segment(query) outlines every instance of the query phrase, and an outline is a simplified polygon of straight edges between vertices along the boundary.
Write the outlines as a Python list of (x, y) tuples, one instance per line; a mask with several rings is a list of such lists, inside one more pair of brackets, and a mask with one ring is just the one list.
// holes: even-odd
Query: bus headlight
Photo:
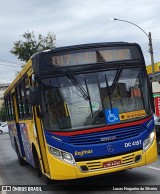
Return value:
[(148, 150), (148, 149), (152, 144), (154, 140), (155, 136), (155, 131), (152, 131), (147, 139), (144, 140), (143, 145), (143, 150), (144, 152)]
[(69, 153), (54, 147), (49, 146), (49, 150), (51, 154), (60, 159), (63, 160), (63, 161), (68, 163), (74, 165), (76, 164), (73, 156), (71, 156), (73, 155)]

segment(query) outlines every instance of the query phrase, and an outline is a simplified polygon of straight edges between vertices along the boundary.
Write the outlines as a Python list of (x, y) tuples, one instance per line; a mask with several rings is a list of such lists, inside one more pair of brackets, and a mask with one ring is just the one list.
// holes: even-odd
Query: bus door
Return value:
[[(31, 106), (32, 108), (33, 118), (33, 122), (35, 125), (35, 140), (37, 144), (37, 150), (39, 151), (40, 157), (41, 166), (43, 167), (44, 173), (48, 174), (49, 176), (49, 166), (47, 157), (46, 148), (46, 144), (44, 135), (44, 131), (42, 125), (42, 121), (40, 115), (40, 110), (39, 106), (33, 106), (35, 105)], [(31, 77), (34, 77), (34, 74), (32, 74), (33, 72), (30, 73), (28, 73), (29, 81), (30, 84), (29, 84), (32, 88), (33, 84), (35, 87), (36, 83), (33, 80), (35, 79)]]
[(37, 135), (36, 139), (37, 139), (39, 145), (39, 149), (41, 157), (42, 167), (43, 165), (44, 173), (50, 174), (49, 173), (49, 168), (47, 156), (46, 149), (46, 145), (44, 137), (44, 133), (42, 128), (42, 124), (41, 120), (39, 116), (39, 111), (40, 111), (38, 106), (34, 106), (33, 109), (33, 114), (35, 125)]

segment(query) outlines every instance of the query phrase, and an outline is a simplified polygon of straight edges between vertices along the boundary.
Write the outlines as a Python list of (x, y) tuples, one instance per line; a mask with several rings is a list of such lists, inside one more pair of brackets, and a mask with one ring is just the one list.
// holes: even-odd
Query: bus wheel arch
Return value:
[(32, 142), (32, 152), (35, 166), (35, 168), (37, 172), (38, 177), (41, 177), (42, 175), (42, 170), (39, 158), (38, 153), (34, 144)]

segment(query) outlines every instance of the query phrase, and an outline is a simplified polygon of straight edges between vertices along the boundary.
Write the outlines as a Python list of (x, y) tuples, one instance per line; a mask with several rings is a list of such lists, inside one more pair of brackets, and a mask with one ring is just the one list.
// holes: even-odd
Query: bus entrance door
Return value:
[(33, 110), (35, 125), (36, 129), (37, 137), (36, 136), (39, 146), (39, 150), (41, 158), (41, 164), (43, 168), (44, 172), (45, 173), (49, 175), (49, 168), (47, 156), (46, 152), (46, 148), (44, 136), (43, 132), (42, 125), (41, 121), (39, 117), (39, 107), (35, 106), (34, 108), (33, 106)]

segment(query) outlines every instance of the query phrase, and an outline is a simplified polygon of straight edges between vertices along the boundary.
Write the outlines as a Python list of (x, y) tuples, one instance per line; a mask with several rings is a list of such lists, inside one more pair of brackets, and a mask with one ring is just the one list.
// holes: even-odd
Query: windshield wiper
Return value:
[(107, 88), (108, 98), (109, 96), (109, 101), (111, 109), (111, 112), (113, 112), (112, 102), (111, 97), (111, 93), (110, 92), (108, 80), (106, 74), (105, 75), (105, 79)]
[(90, 108), (92, 117), (93, 117), (93, 113), (91, 101), (91, 97), (90, 96), (88, 87), (86, 79), (84, 78), (85, 85), (86, 87), (86, 91), (83, 87), (72, 73), (73, 72), (67, 71), (65, 72), (67, 76), (72, 82), (76, 87), (82, 95), (84, 99), (89, 101)]
[(89, 100), (90, 98), (90, 96), (87, 90), (86, 92), (85, 89), (83, 87), (76, 78), (71, 71), (66, 71), (65, 73), (67, 76), (72, 82), (76, 87), (82, 95), (85, 100)]
[(123, 70), (123, 66), (121, 66), (118, 70), (118, 72), (117, 72), (112, 84), (110, 90), (110, 95), (111, 95), (115, 87), (118, 82), (120, 77)]
[(121, 66), (118, 70), (118, 72), (117, 72), (115, 77), (111, 86), (111, 89), (109, 86), (108, 80), (107, 77), (106, 73), (105, 75), (105, 79), (107, 88), (108, 98), (109, 96), (109, 101), (111, 109), (112, 112), (113, 109), (111, 95), (117, 83), (118, 82), (122, 72), (123, 68), (123, 66)]

